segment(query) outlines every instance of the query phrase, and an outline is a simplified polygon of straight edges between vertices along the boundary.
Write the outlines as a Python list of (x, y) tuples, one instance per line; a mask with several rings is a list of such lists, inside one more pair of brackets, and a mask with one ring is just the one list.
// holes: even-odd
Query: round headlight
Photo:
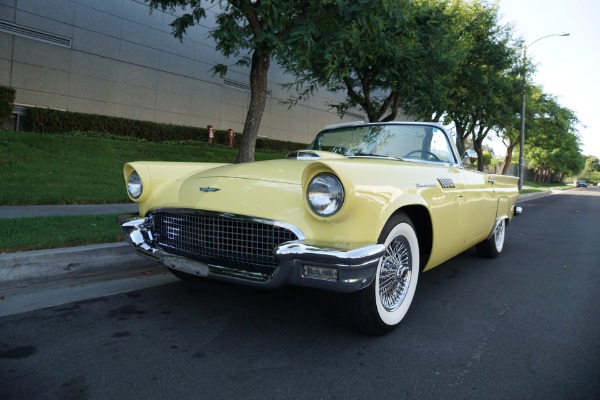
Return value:
[(131, 198), (136, 199), (140, 197), (142, 193), (143, 189), (142, 181), (140, 177), (137, 172), (133, 171), (128, 178), (127, 187), (128, 193)]
[(311, 208), (317, 215), (325, 217), (333, 215), (341, 209), (344, 199), (344, 190), (342, 184), (334, 175), (327, 173), (322, 173), (315, 176), (310, 182), (307, 189), (307, 197), (308, 203)]

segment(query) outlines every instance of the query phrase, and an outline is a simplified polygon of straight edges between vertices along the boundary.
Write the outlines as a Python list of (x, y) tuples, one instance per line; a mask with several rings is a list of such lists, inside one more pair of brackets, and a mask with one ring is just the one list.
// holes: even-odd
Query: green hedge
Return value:
[(12, 112), (14, 100), (15, 100), (15, 89), (11, 87), (0, 86), (0, 123), (6, 121), (10, 116)]
[[(146, 140), (152, 142), (179, 141), (193, 140), (198, 141), (207, 141), (208, 135), (206, 127), (195, 127), (183, 126), (99, 115), (95, 114), (88, 114), (41, 108), (31, 108), (29, 115), (33, 131), (58, 133), (63, 132), (98, 132)], [(307, 144), (262, 138), (257, 138), (256, 148), (261, 150), (288, 151), (305, 148)], [(215, 130), (214, 142), (223, 145), (228, 145), (227, 132), (223, 130)], [(234, 138), (234, 147), (238, 147), (241, 136), (238, 132)]]

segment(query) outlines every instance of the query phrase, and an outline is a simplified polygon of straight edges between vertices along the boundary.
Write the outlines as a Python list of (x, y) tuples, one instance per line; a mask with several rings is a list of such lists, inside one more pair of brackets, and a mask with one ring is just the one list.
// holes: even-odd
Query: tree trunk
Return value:
[(474, 149), (477, 153), (478, 159), (478, 165), (477, 167), (478, 171), (483, 172), (484, 170), (485, 165), (485, 161), (483, 153), (483, 147), (482, 140), (475, 140), (473, 141)]
[(501, 174), (504, 175), (507, 173), (508, 169), (511, 164), (512, 160), (513, 150), (516, 145), (515, 145), (510, 144), (507, 148), (506, 152), (501, 169)]
[(240, 148), (237, 156), (236, 163), (250, 162), (254, 161), (256, 142), (260, 125), (266, 102), (267, 88), (267, 75), (270, 65), (270, 53), (254, 50), (252, 57), (252, 62), (250, 74), (250, 101), (243, 132), (240, 144)]
[(464, 137), (465, 134), (463, 125), (459, 123), (455, 120), (456, 136), (456, 146), (458, 150), (461, 155), (465, 152)]

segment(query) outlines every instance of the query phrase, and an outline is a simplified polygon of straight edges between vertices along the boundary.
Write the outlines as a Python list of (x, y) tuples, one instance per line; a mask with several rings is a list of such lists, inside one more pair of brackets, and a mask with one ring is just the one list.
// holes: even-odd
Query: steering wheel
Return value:
[[(417, 153), (421, 153), (421, 154), (430, 156), (433, 161), (441, 162), (439, 161), (441, 161), (438, 157), (438, 156), (431, 152), (426, 150), (413, 150), (406, 154), (404, 157), (409, 157), (413, 154)], [(426, 158), (420, 157), (424, 159)]]

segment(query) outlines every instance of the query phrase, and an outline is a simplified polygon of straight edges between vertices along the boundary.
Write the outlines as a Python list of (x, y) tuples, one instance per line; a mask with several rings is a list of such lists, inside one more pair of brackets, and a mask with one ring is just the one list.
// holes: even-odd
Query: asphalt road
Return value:
[(372, 338), (353, 332), (340, 323), (332, 294), (292, 287), (270, 292), (208, 282), (193, 286), (174, 280), (161, 281), (156, 285), (99, 297), (0, 318), (0, 399), (418, 399), (600, 399), (600, 309), (600, 190), (578, 189), (525, 202), (523, 214), (508, 226), (504, 253), (496, 260), (486, 260), (469, 251), (422, 275), (413, 305), (399, 328), (384, 337)]

